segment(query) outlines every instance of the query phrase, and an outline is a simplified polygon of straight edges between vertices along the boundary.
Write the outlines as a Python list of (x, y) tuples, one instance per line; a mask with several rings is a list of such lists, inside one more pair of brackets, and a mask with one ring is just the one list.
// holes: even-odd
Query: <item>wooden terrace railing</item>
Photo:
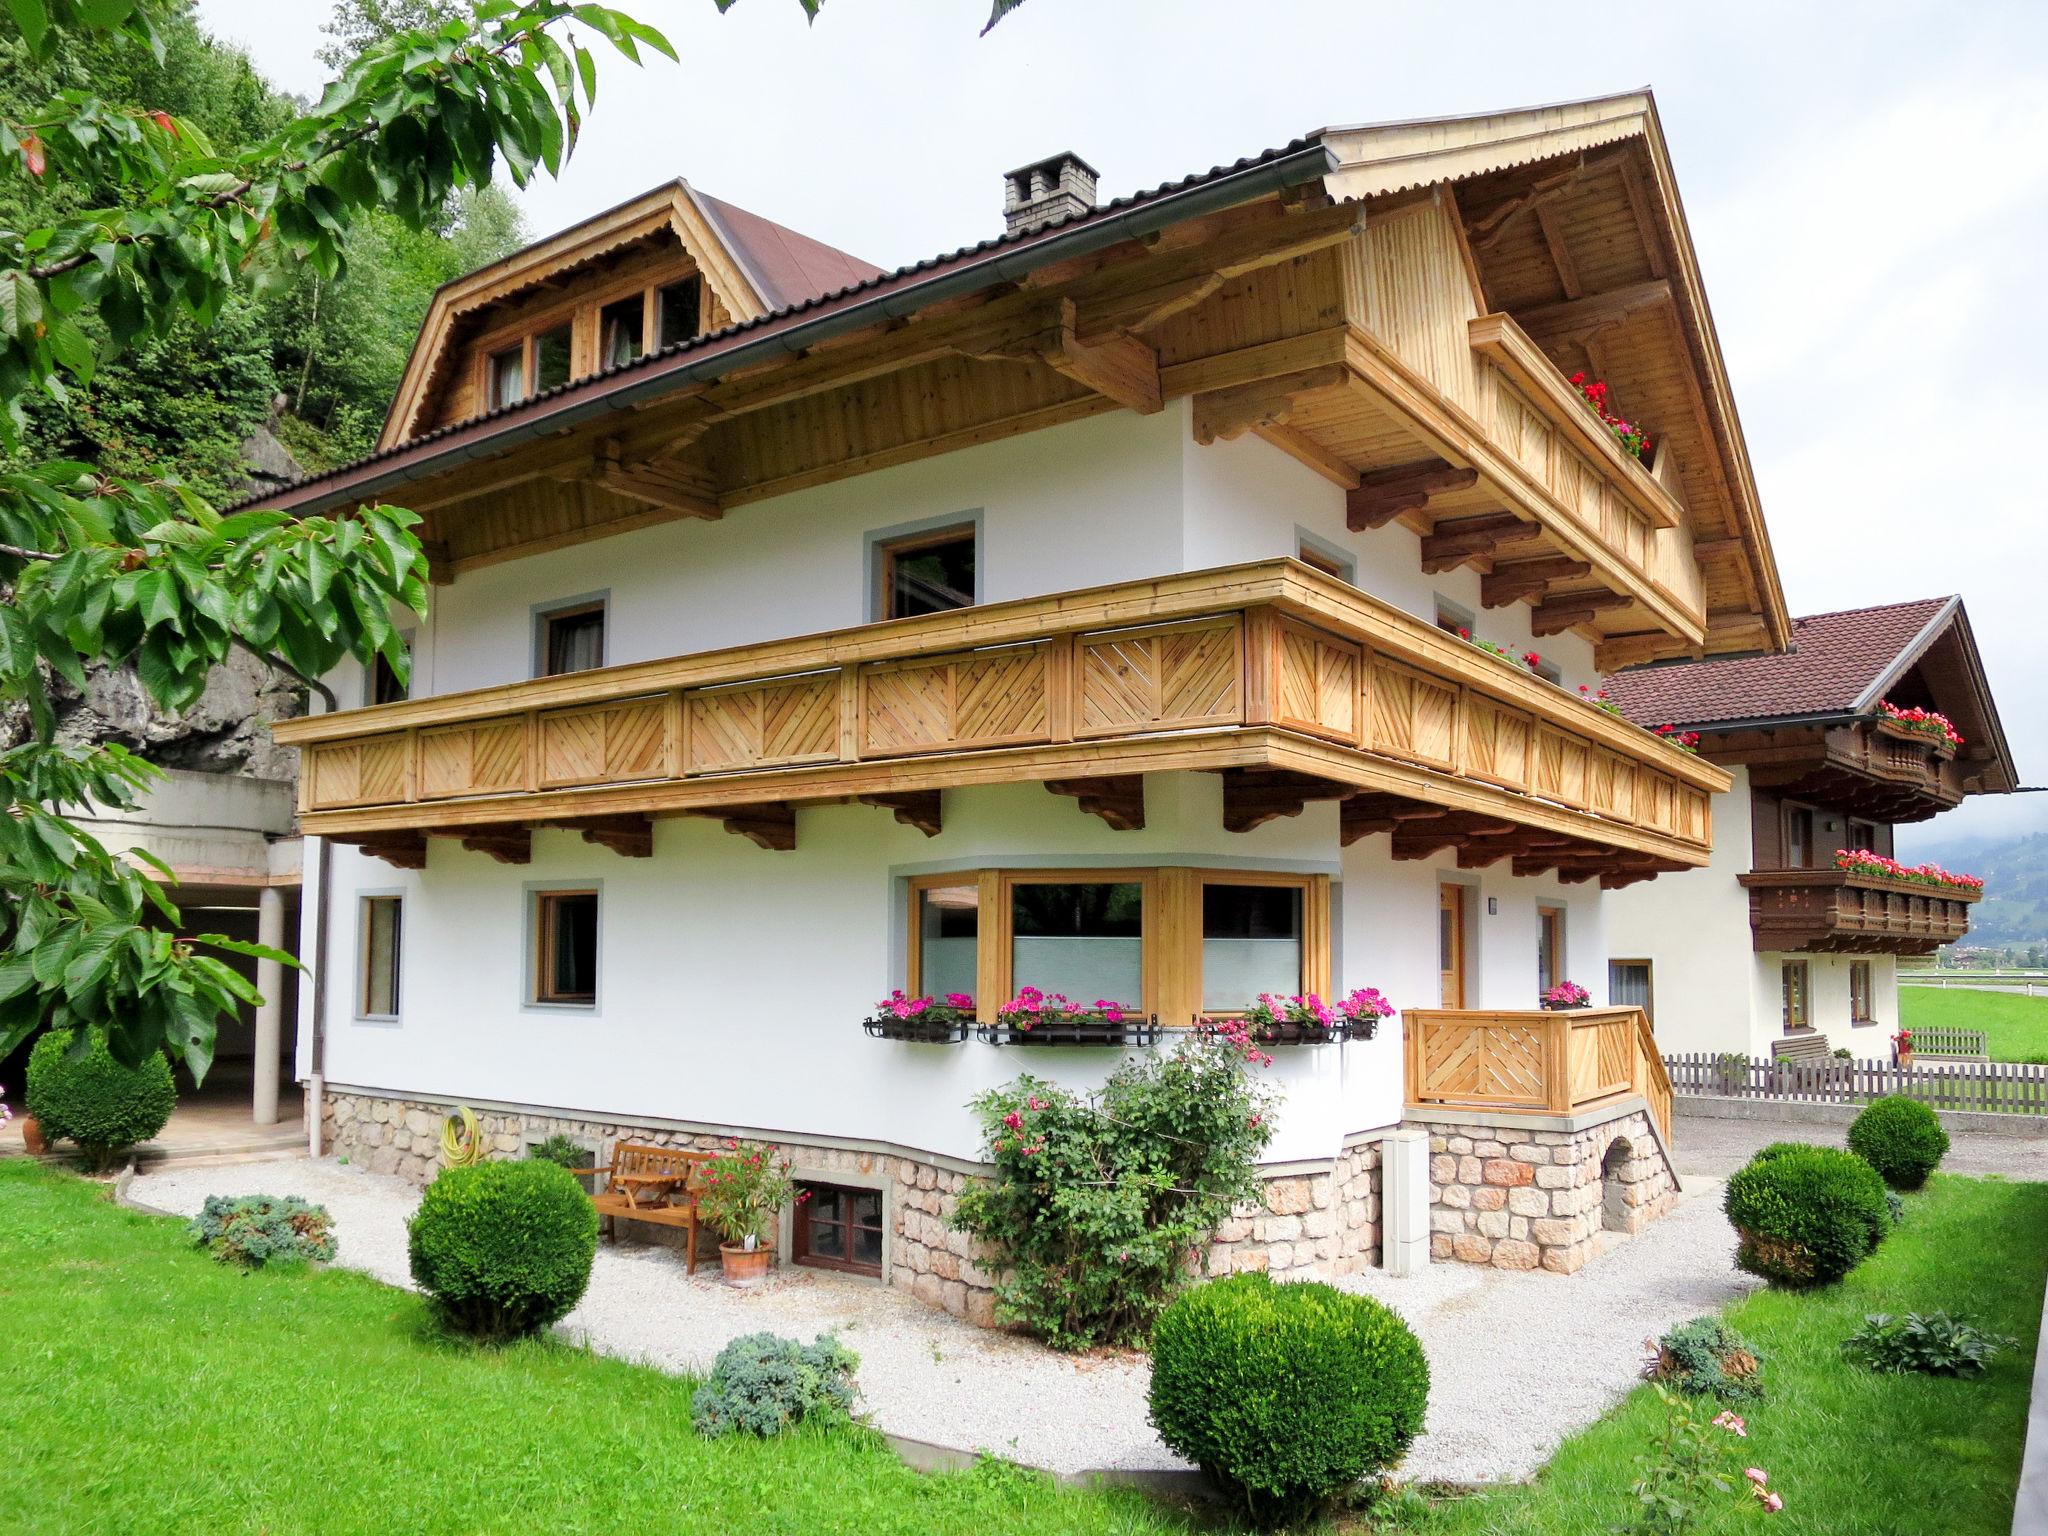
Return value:
[(1626, 1095), (1642, 1095), (1665, 1141), (1670, 1141), (1672, 1088), (1642, 1009), (1634, 1007), (1553, 1011), (1404, 1010), (1407, 1100), (1413, 1106), (1447, 1106), (1566, 1115)]

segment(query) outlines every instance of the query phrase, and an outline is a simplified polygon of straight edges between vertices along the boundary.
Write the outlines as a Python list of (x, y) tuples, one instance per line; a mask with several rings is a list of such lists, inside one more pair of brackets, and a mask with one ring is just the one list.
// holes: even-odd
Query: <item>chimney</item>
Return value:
[(1010, 172), (1005, 176), (1004, 207), (1007, 234), (1034, 231), (1054, 222), (1090, 213), (1096, 208), (1097, 171), (1071, 152), (1065, 152)]

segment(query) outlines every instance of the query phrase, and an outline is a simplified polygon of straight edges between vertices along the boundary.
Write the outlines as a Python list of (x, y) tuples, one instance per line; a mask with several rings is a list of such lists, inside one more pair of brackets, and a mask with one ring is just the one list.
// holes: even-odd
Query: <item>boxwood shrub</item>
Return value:
[(47, 1030), (32, 1049), (27, 1069), (25, 1105), (49, 1138), (73, 1140), (96, 1170), (107, 1167), (117, 1152), (153, 1138), (163, 1129), (177, 1103), (171, 1067), (161, 1054), (152, 1054), (140, 1068), (128, 1068), (113, 1057), (102, 1030), (93, 1030), (85, 1051), (73, 1056), (74, 1031), (68, 1029)]
[(1848, 1148), (1869, 1163), (1888, 1184), (1897, 1189), (1913, 1190), (1921, 1188), (1950, 1148), (1950, 1140), (1935, 1111), (1923, 1103), (1895, 1096), (1877, 1099), (1859, 1113), (1848, 1131)]
[(1813, 1146), (1784, 1150), (1754, 1160), (1729, 1179), (1723, 1207), (1739, 1236), (1736, 1265), (1780, 1285), (1797, 1286), (1830, 1283), (1848, 1272), (1877, 1246), (1892, 1225), (1882, 1180), (1862, 1158), (1833, 1148)]
[(1191, 1288), (1165, 1309), (1153, 1327), (1150, 1417), (1166, 1445), (1197, 1465), (1261, 1524), (1285, 1523), (1307, 1516), (1333, 1496), (1397, 1463), (1422, 1428), (1429, 1384), (1429, 1369), (1418, 1339), (1397, 1315), (1375, 1300), (1314, 1282), (1279, 1283), (1262, 1273), (1249, 1273)]
[(598, 1219), (595, 1207), (568, 1170), (549, 1160), (527, 1159), (481, 1163), (445, 1169), (428, 1187), (408, 1227), (410, 1270), (442, 1322), (453, 1330), (487, 1340), (509, 1339), (542, 1330), (568, 1313), (587, 1289), (597, 1242)]

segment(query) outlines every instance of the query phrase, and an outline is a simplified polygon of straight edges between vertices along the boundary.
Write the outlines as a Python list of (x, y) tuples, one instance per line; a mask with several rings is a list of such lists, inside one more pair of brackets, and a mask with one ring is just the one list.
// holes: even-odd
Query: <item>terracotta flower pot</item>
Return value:
[(20, 1121), (25, 1148), (32, 1156), (43, 1156), (48, 1148), (48, 1142), (37, 1119), (30, 1115), (22, 1115)]
[(740, 1245), (721, 1243), (720, 1248), (722, 1270), (726, 1283), (736, 1286), (749, 1287), (760, 1284), (765, 1278), (773, 1257), (773, 1249), (766, 1244), (750, 1250)]

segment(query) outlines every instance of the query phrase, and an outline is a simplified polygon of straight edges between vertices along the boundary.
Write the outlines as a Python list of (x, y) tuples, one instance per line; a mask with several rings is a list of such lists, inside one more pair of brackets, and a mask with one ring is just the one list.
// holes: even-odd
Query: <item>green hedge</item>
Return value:
[(1935, 1111), (1923, 1103), (1896, 1096), (1878, 1099), (1859, 1113), (1848, 1131), (1848, 1149), (1867, 1161), (1887, 1183), (1897, 1189), (1915, 1190), (1921, 1188), (1950, 1148), (1950, 1140)]
[(512, 1338), (542, 1330), (570, 1312), (587, 1288), (596, 1249), (599, 1220), (594, 1206), (570, 1172), (551, 1160), (529, 1159), (447, 1168), (429, 1186), (408, 1226), (410, 1270), (443, 1322), (456, 1331), (489, 1340)]
[(1377, 1301), (1313, 1282), (1277, 1283), (1262, 1273), (1248, 1273), (1192, 1288), (1164, 1310), (1152, 1332), (1151, 1420), (1168, 1446), (1200, 1467), (1261, 1523), (1281, 1523), (1307, 1516), (1329, 1498), (1397, 1463), (1422, 1427), (1430, 1380), (1420, 1343), (1398, 1316)]
[(1847, 1273), (1876, 1247), (1892, 1225), (1883, 1182), (1864, 1159), (1838, 1149), (1813, 1146), (1766, 1149), (1773, 1154), (1755, 1159), (1729, 1179), (1723, 1207), (1739, 1235), (1737, 1266), (1779, 1284), (1794, 1286), (1828, 1283)]
[(27, 1070), (25, 1106), (51, 1140), (68, 1139), (77, 1144), (95, 1168), (106, 1167), (117, 1152), (158, 1135), (176, 1106), (176, 1093), (170, 1065), (160, 1054), (152, 1054), (139, 1069), (118, 1063), (108, 1048), (104, 1031), (93, 1030), (87, 1049), (73, 1057), (73, 1030), (59, 1029), (47, 1031), (32, 1049)]

